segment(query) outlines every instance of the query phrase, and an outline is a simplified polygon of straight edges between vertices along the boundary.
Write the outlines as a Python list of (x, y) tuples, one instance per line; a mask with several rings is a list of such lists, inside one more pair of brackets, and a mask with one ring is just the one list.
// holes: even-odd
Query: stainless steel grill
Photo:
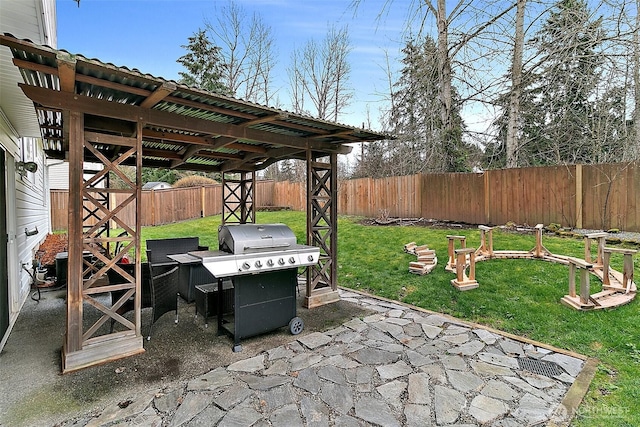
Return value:
[(233, 351), (241, 351), (240, 339), (270, 331), (288, 325), (291, 333), (296, 334), (300, 333), (304, 326), (302, 320), (296, 316), (296, 296), (298, 268), (318, 264), (320, 250), (316, 247), (297, 244), (294, 232), (284, 224), (227, 224), (219, 227), (218, 234), (219, 250), (192, 252), (191, 254), (200, 258), (203, 264), (218, 281), (218, 288), (221, 293), (223, 279), (232, 279), (234, 291), (234, 307), (232, 315), (222, 316), (222, 306), (218, 305), (218, 331), (229, 333), (234, 339)]
[(311, 246), (297, 244), (295, 235), (291, 229), (283, 224), (240, 224), (236, 225), (221, 225), (218, 232), (219, 250), (199, 252), (197, 254), (202, 260), (203, 265), (217, 278), (221, 278), (308, 266), (317, 264), (319, 257), (319, 248)]

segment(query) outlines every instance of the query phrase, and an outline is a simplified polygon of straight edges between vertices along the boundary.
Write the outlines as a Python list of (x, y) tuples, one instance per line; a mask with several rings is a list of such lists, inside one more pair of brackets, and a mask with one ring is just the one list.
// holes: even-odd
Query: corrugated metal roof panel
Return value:
[[(46, 106), (82, 105), (104, 124), (97, 123), (97, 129), (119, 135), (122, 129), (132, 128), (132, 121), (140, 120), (146, 125), (143, 130), (145, 152), (143, 160), (154, 166), (178, 161), (180, 167), (191, 164), (220, 166), (226, 161), (243, 170), (260, 167), (270, 150), (277, 149), (277, 158), (298, 157), (301, 150), (311, 149), (319, 153), (347, 152), (351, 149), (345, 144), (385, 139), (381, 134), (260, 105), (191, 87), (126, 68), (43, 46), (5, 35), (0, 37), (1, 43), (10, 47), (15, 57), (23, 60), (18, 64), (26, 84), (52, 91), (46, 98), (33, 90), (31, 96)], [(39, 114), (40, 125), (50, 154), (55, 150), (66, 150), (67, 141), (59, 145), (60, 138), (64, 138), (61, 112), (46, 107)], [(61, 77), (65, 88), (72, 88), (78, 97), (70, 98), (60, 91)], [(113, 111), (106, 111), (104, 103), (95, 103), (96, 100), (113, 102)], [(139, 113), (134, 109), (121, 109), (117, 105), (140, 107)], [(168, 156), (164, 159), (158, 155), (163, 151)], [(218, 153), (221, 159), (211, 159)], [(64, 151), (55, 157), (64, 157)], [(199, 150), (208, 154), (198, 155)]]

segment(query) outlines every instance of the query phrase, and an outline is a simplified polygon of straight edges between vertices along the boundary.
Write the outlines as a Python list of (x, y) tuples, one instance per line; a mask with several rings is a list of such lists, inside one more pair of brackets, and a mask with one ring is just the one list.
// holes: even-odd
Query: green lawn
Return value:
[[(562, 305), (559, 299), (567, 293), (568, 267), (536, 260), (493, 260), (477, 264), (476, 275), (480, 288), (460, 293), (449, 284), (454, 274), (443, 271), (447, 260), (447, 234), (466, 235), (468, 247), (478, 247), (480, 239), (478, 230), (446, 230), (409, 226), (376, 227), (361, 225), (358, 218), (341, 217), (339, 221), (338, 244), (338, 277), (340, 286), (356, 289), (482, 324), (599, 359), (601, 363), (596, 376), (573, 424), (577, 426), (640, 426), (640, 334), (639, 301), (608, 311), (579, 312)], [(217, 228), (220, 223), (220, 215), (171, 225), (142, 228), (142, 244), (144, 249), (146, 239), (168, 237), (199, 236), (202, 244), (217, 249)], [(438, 254), (438, 266), (430, 275), (418, 276), (408, 273), (408, 263), (416, 258), (403, 252), (404, 244), (412, 241), (427, 245)], [(282, 222), (290, 226), (296, 234), (299, 242), (305, 242), (306, 216), (304, 212), (258, 212), (257, 222), (265, 223)], [(506, 233), (494, 230), (494, 250), (529, 250), (535, 246), (535, 236)], [(545, 236), (542, 243), (553, 253), (584, 257), (583, 240)], [(592, 276), (592, 293), (599, 290), (599, 281)], [(640, 277), (639, 261), (635, 258), (635, 277)], [(621, 260), (613, 259), (613, 268), (621, 269)]]

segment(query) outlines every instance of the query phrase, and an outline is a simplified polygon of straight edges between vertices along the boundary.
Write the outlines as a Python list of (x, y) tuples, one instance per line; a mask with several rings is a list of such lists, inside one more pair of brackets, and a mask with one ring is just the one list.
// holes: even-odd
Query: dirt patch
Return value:
[[(371, 226), (406, 226), (427, 227), (436, 229), (459, 230), (477, 229), (479, 225), (483, 225), (492, 226), (489, 224), (473, 224), (461, 222), (420, 218), (394, 218), (385, 216), (377, 218), (366, 218), (359, 221), (360, 225)], [(586, 234), (603, 231), (604, 230), (596, 230), (576, 229), (568, 227), (561, 227), (556, 224), (545, 225), (544, 232), (547, 235), (553, 235), (566, 238), (583, 239)], [(610, 245), (618, 245), (623, 243), (628, 245), (640, 247), (640, 233), (632, 232), (617, 231), (615, 232), (610, 232), (605, 242)], [(510, 222), (504, 225), (494, 226), (504, 232), (519, 234), (535, 234), (535, 227), (528, 224), (521, 225)]]
[(410, 226), (427, 227), (439, 229), (473, 229), (477, 228), (478, 224), (471, 224), (467, 223), (420, 218), (365, 218), (360, 221), (360, 224), (368, 226)]

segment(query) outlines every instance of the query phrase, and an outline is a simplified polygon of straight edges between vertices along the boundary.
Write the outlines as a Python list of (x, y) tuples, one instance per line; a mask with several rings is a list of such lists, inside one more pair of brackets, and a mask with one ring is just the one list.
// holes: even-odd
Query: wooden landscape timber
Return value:
[[(475, 276), (475, 262), (497, 259), (535, 259), (569, 265), (569, 293), (560, 300), (564, 305), (580, 310), (587, 310), (612, 308), (629, 303), (635, 298), (637, 287), (633, 280), (633, 256), (639, 251), (630, 249), (610, 248), (605, 246), (608, 233), (604, 232), (585, 234), (585, 260), (564, 255), (554, 254), (543, 245), (542, 238), (544, 228), (543, 224), (538, 224), (534, 227), (536, 235), (536, 246), (528, 251), (502, 251), (493, 249), (493, 227), (479, 225), (481, 244), (477, 249), (466, 248), (466, 236), (448, 235), (448, 261), (445, 270), (456, 273), (456, 279), (451, 280), (452, 285), (461, 290), (477, 289), (478, 285)], [(610, 261), (612, 254), (623, 255), (623, 271), (619, 272), (611, 268)], [(589, 274), (595, 275), (602, 283), (602, 291), (591, 295)], [(595, 260), (592, 259), (592, 243), (597, 240), (597, 249)], [(579, 294), (576, 293), (576, 279), (578, 271), (580, 279)], [(456, 241), (462, 247), (456, 250)], [(469, 275), (465, 275), (468, 267)]]
[(437, 265), (437, 257), (435, 251), (430, 249), (425, 245), (418, 246), (415, 242), (411, 242), (404, 245), (404, 252), (417, 256), (417, 261), (409, 263), (409, 272), (414, 274), (423, 275), (430, 273)]

